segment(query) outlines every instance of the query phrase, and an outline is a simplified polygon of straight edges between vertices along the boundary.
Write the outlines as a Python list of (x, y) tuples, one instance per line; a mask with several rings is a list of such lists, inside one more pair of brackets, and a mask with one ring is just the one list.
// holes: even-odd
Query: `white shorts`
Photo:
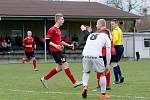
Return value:
[(104, 72), (105, 69), (104, 62), (103, 58), (96, 57), (90, 58), (83, 57), (83, 72), (89, 72), (91, 69), (92, 68), (95, 70), (93, 71), (100, 72)]

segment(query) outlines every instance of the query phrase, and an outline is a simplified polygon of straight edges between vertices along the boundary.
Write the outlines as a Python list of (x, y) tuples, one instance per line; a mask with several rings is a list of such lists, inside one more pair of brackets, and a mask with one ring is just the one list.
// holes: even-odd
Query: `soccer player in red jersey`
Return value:
[(34, 68), (34, 71), (38, 71), (36, 67), (36, 59), (34, 53), (34, 49), (36, 49), (36, 45), (33, 37), (32, 36), (32, 32), (31, 31), (27, 31), (27, 36), (23, 41), (23, 45), (25, 53), (26, 56), (22, 58), (22, 61), (23, 63), (28, 62), (31, 60), (32, 60)]
[[(106, 21), (103, 19), (99, 19), (96, 26), (97, 27), (97, 31), (95, 31), (99, 33), (102, 32), (106, 32), (108, 35), (111, 41), (111, 55), (114, 55), (113, 47), (114, 49), (112, 42), (113, 44), (112, 37), (110, 30), (106, 28)], [(110, 84), (110, 71), (106, 72), (108, 73), (105, 72), (106, 80), (106, 90), (110, 90), (111, 89)], [(106, 49), (105, 45), (102, 49), (102, 54), (104, 62), (105, 67), (106, 66), (106, 62), (107, 64), (106, 59)], [(100, 80), (99, 82), (100, 78), (100, 73), (97, 73), (97, 78), (98, 86), (96, 88), (97, 91), (100, 90), (100, 82), (99, 84)]]
[(56, 63), (56, 68), (53, 69), (43, 77), (41, 78), (40, 79), (42, 83), (45, 88), (48, 88), (47, 82), (49, 78), (50, 79), (53, 76), (59, 72), (60, 72), (63, 68), (65, 72), (68, 77), (71, 81), (75, 88), (76, 87), (82, 85), (82, 82), (80, 82), (76, 81), (76, 80), (73, 75), (71, 71), (70, 70), (68, 63), (67, 63), (65, 55), (62, 53), (63, 47), (63, 45), (71, 48), (74, 49), (74, 45), (71, 45), (61, 40), (61, 35), (62, 37), (61, 33), (62, 34), (59, 28), (59, 27), (63, 25), (64, 21), (63, 15), (60, 13), (59, 13), (55, 15), (55, 25), (53, 26), (48, 30), (46, 38), (47, 38), (46, 40), (49, 47), (49, 50), (54, 59)]

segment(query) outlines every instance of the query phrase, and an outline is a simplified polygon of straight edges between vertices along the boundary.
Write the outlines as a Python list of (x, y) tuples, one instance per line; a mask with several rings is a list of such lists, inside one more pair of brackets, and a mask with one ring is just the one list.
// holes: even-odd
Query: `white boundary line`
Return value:
[[(18, 92), (27, 93), (36, 93), (49, 94), (68, 94), (81, 95), (81, 93), (72, 93), (68, 92), (70, 93), (66, 92), (56, 92), (52, 91), (44, 92), (39, 92), (31, 90), (26, 90), (12, 89), (6, 89), (0, 88), (0, 90), (6, 90), (14, 92)], [(145, 97), (133, 96), (127, 96), (115, 95), (111, 95), (109, 96), (120, 98), (126, 98), (126, 100), (136, 100), (138, 99), (143, 100), (150, 100), (150, 98), (149, 97)], [(89, 93), (88, 95), (93, 95), (97, 96), (98, 94), (97, 93), (93, 94)]]

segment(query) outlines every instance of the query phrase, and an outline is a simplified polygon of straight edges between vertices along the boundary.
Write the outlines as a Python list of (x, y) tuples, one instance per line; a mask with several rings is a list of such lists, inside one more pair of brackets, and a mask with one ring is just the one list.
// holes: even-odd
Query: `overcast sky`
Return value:
[[(137, 0), (135, 1), (138, 1), (139, 5), (141, 5), (143, 7), (148, 7), (148, 13), (150, 16), (150, 0)], [(90, 2), (88, 1), (93, 2), (98, 2), (103, 3), (107, 0), (57, 0), (60, 1), (81, 1)], [(133, 10), (132, 12), (136, 14), (137, 13), (139, 12)], [(133, 1), (134, 1), (134, 0), (130, 0)], [(145, 1), (146, 3), (143, 2)], [(126, 1), (127, 1), (128, 0), (126, 0)]]

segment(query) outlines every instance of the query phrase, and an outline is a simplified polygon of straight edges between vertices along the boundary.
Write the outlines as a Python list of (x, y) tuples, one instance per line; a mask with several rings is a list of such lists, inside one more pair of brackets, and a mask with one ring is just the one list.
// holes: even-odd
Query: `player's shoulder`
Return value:
[(48, 32), (51, 33), (51, 32), (55, 32), (57, 29), (55, 26), (51, 26), (53, 27), (49, 28)]
[(33, 40), (34, 40), (34, 37), (30, 38)]
[(27, 40), (28, 38), (29, 37), (25, 37), (24, 40)]

